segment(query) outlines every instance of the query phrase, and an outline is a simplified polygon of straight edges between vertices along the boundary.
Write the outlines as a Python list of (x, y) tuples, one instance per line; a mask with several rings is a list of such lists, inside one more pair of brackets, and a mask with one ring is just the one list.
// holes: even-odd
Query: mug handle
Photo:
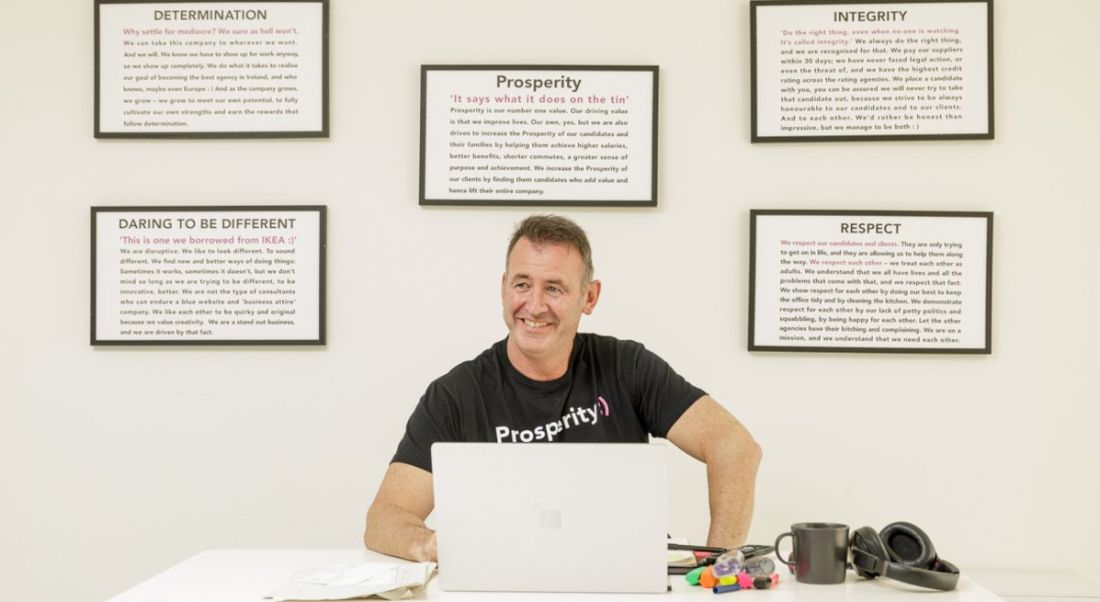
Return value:
[(781, 562), (789, 567), (793, 568), (795, 564), (784, 559), (783, 555), (780, 552), (779, 546), (782, 539), (786, 537), (793, 537), (793, 532), (787, 532), (778, 536), (774, 543), (775, 555)]

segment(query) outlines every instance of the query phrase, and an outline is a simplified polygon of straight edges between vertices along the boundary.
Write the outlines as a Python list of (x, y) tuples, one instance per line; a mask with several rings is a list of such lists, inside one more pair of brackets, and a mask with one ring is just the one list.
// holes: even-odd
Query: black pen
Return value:
[(671, 550), (697, 551), (702, 552), (716, 553), (720, 554), (728, 551), (726, 548), (712, 547), (684, 544), (668, 543), (668, 549)]

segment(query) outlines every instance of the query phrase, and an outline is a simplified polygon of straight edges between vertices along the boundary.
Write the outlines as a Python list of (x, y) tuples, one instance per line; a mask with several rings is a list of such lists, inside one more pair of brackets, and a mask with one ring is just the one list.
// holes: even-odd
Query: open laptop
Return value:
[(645, 444), (555, 443), (551, 444), (434, 443), (432, 455), (440, 589), (447, 591), (630, 592), (667, 592), (667, 481), (664, 446)]

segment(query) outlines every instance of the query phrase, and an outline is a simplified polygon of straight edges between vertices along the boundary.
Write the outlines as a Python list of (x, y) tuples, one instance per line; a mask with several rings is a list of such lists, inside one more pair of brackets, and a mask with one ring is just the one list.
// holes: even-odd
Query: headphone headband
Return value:
[(943, 572), (933, 569), (915, 568), (892, 562), (886, 562), (884, 575), (889, 578), (895, 579), (912, 585), (944, 591), (949, 591), (956, 588), (959, 574), (958, 572)]

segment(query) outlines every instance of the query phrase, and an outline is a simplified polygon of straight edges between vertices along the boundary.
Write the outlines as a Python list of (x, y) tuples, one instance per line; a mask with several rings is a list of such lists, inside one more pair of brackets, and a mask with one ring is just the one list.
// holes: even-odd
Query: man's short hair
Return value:
[(558, 215), (547, 214), (543, 215), (531, 215), (518, 224), (511, 238), (506, 255), (506, 264), (512, 250), (521, 238), (526, 238), (535, 245), (552, 244), (565, 244), (573, 247), (580, 253), (585, 271), (582, 284), (586, 284), (592, 281), (594, 272), (591, 249), (586, 234), (582, 228), (570, 219)]

